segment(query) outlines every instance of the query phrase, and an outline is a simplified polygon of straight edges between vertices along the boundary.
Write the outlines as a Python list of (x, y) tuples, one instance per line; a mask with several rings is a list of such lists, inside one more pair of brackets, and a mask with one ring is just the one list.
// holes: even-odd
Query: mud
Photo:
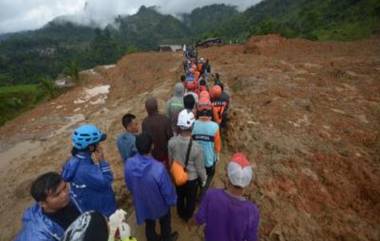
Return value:
[[(219, 72), (232, 97), (232, 106), (228, 131), (224, 133), (224, 148), (213, 185), (222, 188), (225, 180), (224, 166), (233, 151), (243, 151), (248, 155), (254, 166), (255, 180), (245, 194), (259, 206), (261, 212), (260, 239), (273, 241), (294, 240), (354, 240), (371, 241), (380, 240), (380, 190), (379, 186), (380, 180), (380, 38), (344, 43), (327, 42), (321, 43), (302, 40), (287, 40), (274, 35), (252, 39), (245, 45), (218, 47), (201, 50), (201, 56), (209, 58), (214, 72)], [(131, 228), (139, 240), (145, 240), (143, 226), (136, 226), (130, 197), (125, 188), (121, 162), (116, 146), (117, 135), (122, 132), (121, 117), (127, 112), (133, 112), (140, 122), (145, 116), (144, 101), (150, 95), (157, 96), (161, 110), (182, 73), (181, 54), (161, 53), (141, 53), (128, 55), (111, 67), (98, 67), (81, 75), (85, 82), (52, 101), (44, 103), (0, 128), (0, 191), (2, 198), (0, 206), (0, 240), (11, 240), (20, 228), (22, 212), (32, 201), (28, 193), (31, 181), (39, 174), (49, 170), (59, 171), (70, 152), (70, 134), (75, 127), (84, 122), (93, 122), (108, 133), (108, 139), (104, 144), (106, 157), (111, 163), (115, 176), (114, 188), (120, 206), (129, 211)], [(189, 230), (187, 225), (181, 222), (173, 209), (173, 228), (180, 232), (180, 240), (202, 240), (202, 229)], [(82, 103), (73, 104), (86, 90), (110, 84), (109, 92), (104, 100), (92, 105), (88, 102), (97, 101), (97, 96)]]

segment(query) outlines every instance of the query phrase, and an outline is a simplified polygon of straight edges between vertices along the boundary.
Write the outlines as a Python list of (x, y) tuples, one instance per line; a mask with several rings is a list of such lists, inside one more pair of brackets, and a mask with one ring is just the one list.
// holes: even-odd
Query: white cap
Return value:
[(194, 113), (193, 112), (186, 109), (183, 109), (178, 115), (178, 117), (177, 126), (183, 129), (191, 129), (195, 121)]
[(252, 167), (247, 159), (244, 154), (240, 153), (237, 153), (232, 156), (232, 160), (228, 163), (227, 169), (227, 173), (230, 181), (234, 186), (238, 186), (243, 188), (247, 187), (250, 183), (252, 179), (253, 173)]

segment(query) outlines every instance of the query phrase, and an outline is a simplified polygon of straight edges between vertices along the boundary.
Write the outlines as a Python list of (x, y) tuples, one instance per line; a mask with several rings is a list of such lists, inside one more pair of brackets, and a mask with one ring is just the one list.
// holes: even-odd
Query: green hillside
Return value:
[(58, 74), (63, 73), (69, 64), (75, 61), (80, 69), (90, 68), (98, 64), (106, 64), (113, 63), (125, 53), (137, 51), (156, 50), (159, 44), (190, 44), (208, 37), (220, 37), (227, 42), (232, 41), (242, 42), (251, 36), (272, 33), (279, 33), (287, 37), (300, 37), (315, 40), (353, 40), (368, 37), (379, 32), (380, 27), (380, 0), (265, 0), (243, 12), (238, 12), (235, 7), (222, 4), (217, 4), (195, 9), (190, 14), (183, 14), (181, 20), (170, 15), (164, 15), (160, 13), (153, 7), (146, 7), (142, 6), (136, 14), (129, 16), (120, 16), (115, 19), (115, 23), (102, 30), (84, 26), (80, 26), (66, 22), (54, 20), (39, 30), (7, 35), (0, 39), (0, 85), (36, 83), (43, 77), (56, 78)]

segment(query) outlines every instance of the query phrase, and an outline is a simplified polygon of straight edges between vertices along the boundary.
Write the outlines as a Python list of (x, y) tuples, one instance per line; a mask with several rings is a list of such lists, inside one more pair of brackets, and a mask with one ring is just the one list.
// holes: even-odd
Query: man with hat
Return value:
[(217, 123), (211, 120), (212, 112), (212, 108), (211, 103), (207, 96), (203, 96), (199, 100), (197, 107), (197, 114), (199, 118), (194, 123), (192, 131), (192, 136), (193, 140), (201, 146), (203, 155), (203, 162), (206, 169), (207, 179), (205, 189), (209, 186), (215, 173), (216, 164), (219, 158), (219, 153), (221, 152), (222, 142), (220, 134), (219, 127)]
[(199, 225), (205, 224), (205, 240), (210, 241), (254, 241), (258, 240), (259, 211), (256, 205), (247, 200), (243, 196), (244, 190), (248, 187), (252, 179), (253, 173), (252, 167), (244, 154), (240, 153), (236, 153), (232, 157), (227, 167), (228, 184), (226, 189), (209, 189), (204, 196), (195, 217), (195, 222)]
[(206, 183), (207, 177), (205, 168), (203, 162), (203, 156), (201, 147), (199, 144), (192, 141), (192, 130), (195, 120), (194, 113), (190, 110), (186, 109), (179, 112), (177, 124), (179, 135), (172, 137), (169, 141), (169, 160), (171, 165), (175, 161), (179, 161), (185, 169), (188, 175), (188, 181), (182, 185), (176, 187), (177, 194), (178, 198), (177, 203), (177, 211), (180, 218), (186, 222), (191, 218), (195, 210), (196, 198), (198, 187), (198, 179), (202, 184), (203, 187)]

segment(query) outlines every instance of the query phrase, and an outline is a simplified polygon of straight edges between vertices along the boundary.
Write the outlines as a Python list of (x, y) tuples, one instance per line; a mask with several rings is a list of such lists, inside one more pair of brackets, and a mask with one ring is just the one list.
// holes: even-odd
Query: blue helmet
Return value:
[(80, 150), (86, 149), (89, 145), (98, 143), (105, 140), (106, 138), (106, 134), (102, 133), (102, 131), (92, 124), (84, 124), (77, 128), (72, 135), (72, 143), (74, 147)]

